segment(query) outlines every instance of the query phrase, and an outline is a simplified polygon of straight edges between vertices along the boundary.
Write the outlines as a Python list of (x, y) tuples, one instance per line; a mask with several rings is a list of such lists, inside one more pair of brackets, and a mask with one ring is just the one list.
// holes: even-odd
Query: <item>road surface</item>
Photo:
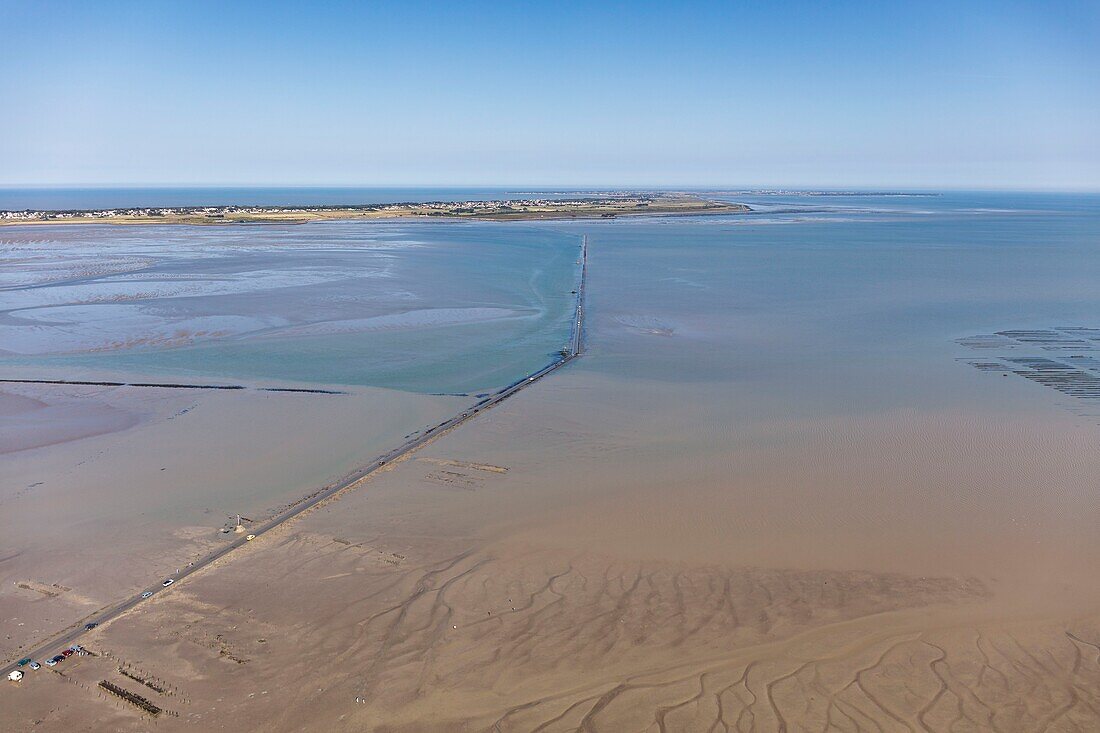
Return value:
[[(576, 292), (576, 303), (569, 344), (556, 359), (539, 370), (511, 384), (447, 420), (426, 430), (420, 435), (393, 449), (332, 487), (304, 499), (249, 532), (257, 538), (353, 486), (392, 462), (411, 454), (448, 431), (457, 427), (563, 367), (583, 353), (583, 338), (585, 291), (587, 275), (587, 235), (582, 240), (579, 282)], [(169, 576), (174, 582), (166, 588), (160, 582), (117, 604), (100, 611), (61, 632), (32, 650), (20, 653), (20, 658), (27, 657), (40, 663), (60, 653), (87, 632), (85, 623), (101, 624), (118, 617), (146, 600), (141, 594), (147, 592), (154, 596), (169, 590), (178, 582), (233, 552), (249, 542), (244, 535), (234, 540)], [(14, 661), (0, 669), (4, 677), (18, 666)]]

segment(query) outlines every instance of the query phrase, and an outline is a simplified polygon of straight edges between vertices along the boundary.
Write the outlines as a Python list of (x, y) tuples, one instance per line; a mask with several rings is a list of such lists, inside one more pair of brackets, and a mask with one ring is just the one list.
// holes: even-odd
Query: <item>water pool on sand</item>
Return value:
[(0, 244), (11, 262), (0, 297), (0, 368), (7, 377), (36, 378), (39, 372), (156, 375), (374, 386), (418, 392), (470, 392), (502, 386), (544, 365), (568, 341), (580, 237), (545, 228), (494, 223), (445, 223), (335, 222), (294, 226), (218, 227), (147, 227), (66, 226), (5, 229)]

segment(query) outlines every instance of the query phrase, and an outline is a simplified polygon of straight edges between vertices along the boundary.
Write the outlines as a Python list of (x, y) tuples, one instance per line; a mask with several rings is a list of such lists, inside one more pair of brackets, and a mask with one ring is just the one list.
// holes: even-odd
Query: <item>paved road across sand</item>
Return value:
[[(448, 431), (457, 427), (566, 365), (583, 353), (583, 338), (585, 291), (587, 276), (587, 235), (582, 240), (579, 283), (576, 293), (576, 308), (568, 346), (559, 357), (539, 370), (485, 398), (478, 403), (446, 421), (428, 429), (419, 436), (395, 448), (340, 482), (299, 502), (252, 530), (251, 534), (257, 538), (308, 510), (350, 488), (393, 461), (409, 455)], [(146, 600), (141, 594), (147, 592), (153, 596), (168, 591), (178, 582), (233, 552), (250, 541), (242, 536), (201, 558), (170, 576), (174, 583), (165, 588), (161, 582), (64, 630), (29, 652), (21, 652), (20, 657), (28, 657), (41, 663), (58, 654), (76, 641), (86, 632), (85, 624), (90, 622), (98, 624), (114, 619)], [(18, 667), (15, 661), (0, 669), (0, 675), (5, 676)]]

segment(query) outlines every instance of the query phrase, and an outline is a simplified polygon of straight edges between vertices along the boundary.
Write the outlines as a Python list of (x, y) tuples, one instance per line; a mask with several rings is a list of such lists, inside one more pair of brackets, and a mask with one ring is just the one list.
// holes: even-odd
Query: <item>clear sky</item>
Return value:
[(541, 3), (139, 2), (68, 2), (0, 0), (0, 184), (538, 185), (947, 187), (1100, 189), (1100, 2), (905, 2)]

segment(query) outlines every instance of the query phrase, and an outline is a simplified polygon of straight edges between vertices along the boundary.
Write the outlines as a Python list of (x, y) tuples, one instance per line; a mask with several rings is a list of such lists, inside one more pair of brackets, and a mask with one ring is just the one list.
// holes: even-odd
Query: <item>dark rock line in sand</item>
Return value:
[(338, 395), (348, 393), (336, 390), (305, 388), (255, 388), (242, 385), (186, 384), (180, 383), (141, 383), (106, 381), (57, 380), (35, 379), (0, 379), (0, 383), (69, 385), (86, 386), (132, 387), (177, 389), (216, 390), (244, 390), (251, 389), (255, 391), (324, 394)]

